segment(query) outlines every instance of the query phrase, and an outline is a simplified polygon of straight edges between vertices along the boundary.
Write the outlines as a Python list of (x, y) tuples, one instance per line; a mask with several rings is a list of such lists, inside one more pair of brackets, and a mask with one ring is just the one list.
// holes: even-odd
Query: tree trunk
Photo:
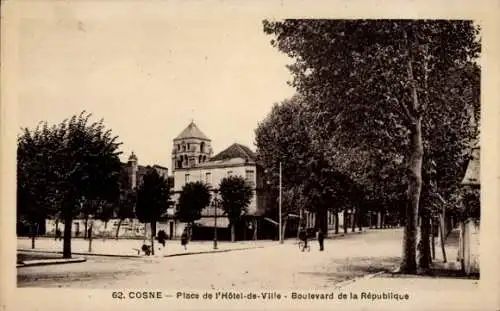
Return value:
[(152, 253), (150, 254), (154, 255), (154, 242), (156, 230), (156, 221), (154, 221), (150, 223), (151, 231), (151, 249)]
[(144, 225), (144, 231), (143, 244), (146, 244), (147, 236), (147, 222), (145, 222)]
[(360, 232), (362, 231), (363, 223), (363, 215), (361, 210), (358, 206), (357, 218), (358, 230)]
[(419, 258), (419, 267), (427, 270), (430, 266), (431, 260), (430, 237), (430, 216), (428, 211), (422, 210), (421, 217), (421, 221), (420, 240), (421, 244)]
[(338, 234), (339, 232), (339, 214), (338, 216), (339, 212), (337, 211), (336, 210), (334, 214), (335, 218), (335, 234)]
[(86, 216), (84, 224), (84, 237), (83, 237), (85, 240), (88, 236), (88, 217)]
[(93, 224), (91, 221), (91, 224), (90, 224), (87, 237), (89, 242), (88, 252), (91, 253), (92, 251), (92, 234)]
[(257, 227), (258, 223), (257, 219), (254, 219), (253, 222), (253, 240), (257, 240), (258, 236), (257, 235)]
[(37, 232), (36, 227), (37, 225), (36, 224), (32, 224), (31, 227), (31, 248), (34, 249), (35, 249), (35, 240)]
[(345, 235), (347, 232), (347, 226), (348, 228), (347, 219), (348, 219), (347, 216), (347, 210), (348, 209), (344, 208), (343, 215), (343, 230)]
[(56, 233), (58, 231), (59, 227), (59, 220), (57, 217), (55, 223), (55, 227)]
[(431, 250), (432, 260), (435, 260), (435, 218), (431, 218), (431, 229), (432, 227), (431, 234)]
[(121, 218), (118, 223), (115, 236), (116, 240), (118, 240), (119, 235), (119, 231), (122, 223), (123, 221)]
[[(411, 154), (408, 165), (409, 169), (409, 181), (408, 194), (409, 200), (406, 211), (406, 224), (404, 232), (403, 255), (401, 266), (401, 271), (405, 273), (417, 273), (416, 256), (417, 230), (418, 220), (419, 202), (422, 184), (422, 163), (424, 150), (423, 149), (421, 121), (418, 117), (411, 126), (411, 137), (410, 141), (411, 150)], [(414, 100), (416, 100), (416, 96), (414, 93)], [(413, 92), (416, 92), (415, 87)]]
[(445, 263), (447, 262), (447, 258), (445, 248), (444, 228), (444, 222), (442, 214), (441, 216), (439, 228), (440, 230), (439, 234), (440, 236), (440, 241), (442, 252), (443, 258), (443, 262)]
[(355, 232), (356, 224), (356, 218), (357, 208), (353, 208), (352, 210), (351, 219), (351, 232)]
[(288, 217), (286, 217), (283, 224), (282, 233), (282, 239), (285, 240), (285, 235), (287, 223)]
[(231, 224), (231, 242), (235, 242), (235, 225), (233, 221)]
[(64, 226), (63, 247), (63, 258), (71, 258), (71, 243), (72, 221), (72, 208), (71, 203), (62, 203), (66, 206), (62, 207), (64, 208), (63, 214), (64, 214)]

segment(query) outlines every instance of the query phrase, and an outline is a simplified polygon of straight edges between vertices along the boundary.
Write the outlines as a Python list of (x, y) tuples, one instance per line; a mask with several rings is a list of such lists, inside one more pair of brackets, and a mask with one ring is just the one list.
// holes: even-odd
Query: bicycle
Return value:
[(307, 250), (307, 252), (310, 252), (310, 244), (308, 243), (306, 248), (305, 243), (304, 241), (299, 241), (298, 246), (300, 251), (301, 250), (303, 252)]

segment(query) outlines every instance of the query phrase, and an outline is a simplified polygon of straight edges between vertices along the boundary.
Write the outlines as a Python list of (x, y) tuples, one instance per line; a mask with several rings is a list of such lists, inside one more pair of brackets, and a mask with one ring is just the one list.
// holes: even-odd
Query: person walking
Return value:
[(56, 229), (55, 240), (60, 240), (58, 241), (62, 240), (62, 234), (60, 229), (58, 229), (60, 228)]
[(299, 233), (299, 238), (303, 243), (302, 251), (303, 253), (306, 248), (307, 250), (308, 244), (307, 246), (308, 239), (306, 230), (304, 226), (301, 226)]
[(320, 249), (318, 250), (323, 251), (324, 249), (324, 233), (321, 228), (318, 231), (318, 240)]
[(181, 245), (185, 248), (183, 249), (187, 250), (188, 239), (188, 235), (186, 231), (185, 230), (181, 236)]
[(158, 242), (165, 247), (167, 236), (164, 230), (160, 230), (158, 233), (157, 238)]

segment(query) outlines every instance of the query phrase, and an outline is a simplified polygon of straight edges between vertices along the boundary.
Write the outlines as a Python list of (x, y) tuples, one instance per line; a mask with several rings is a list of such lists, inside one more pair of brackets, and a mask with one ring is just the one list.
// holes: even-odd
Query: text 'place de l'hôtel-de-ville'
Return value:
[[(164, 220), (157, 223), (156, 228), (156, 233), (161, 230), (165, 231), (170, 239), (180, 237), (186, 228), (186, 224), (178, 220), (175, 213), (182, 188), (186, 183), (200, 181), (207, 184), (211, 192), (211, 200), (214, 201), (221, 198), (217, 194), (217, 188), (223, 178), (229, 176), (242, 176), (252, 186), (254, 194), (244, 216), (237, 227), (236, 233), (240, 239), (272, 239), (277, 238), (277, 219), (267, 216), (265, 212), (274, 207), (269, 198), (264, 170), (257, 164), (256, 155), (249, 147), (236, 143), (215, 154), (211, 144), (211, 139), (200, 130), (193, 120), (180, 134), (173, 139), (173, 145), (171, 157), (171, 172), (165, 167), (157, 164), (141, 165), (139, 160), (140, 156), (132, 152), (128, 159), (127, 163), (122, 163), (122, 177), (125, 181), (121, 186), (133, 189), (141, 184), (143, 176), (150, 170), (155, 169), (159, 175), (167, 178), (171, 193), (171, 203)], [(213, 237), (212, 230), (216, 224), (219, 229), (219, 238), (223, 240), (230, 238), (229, 220), (224, 214), (223, 208), (213, 202), (202, 211), (201, 218), (194, 223), (196, 230), (194, 238), (203, 239), (209, 239)], [(100, 220), (94, 220), (92, 230), (93, 236), (115, 236), (118, 228), (118, 237), (143, 237), (149, 227), (145, 226), (136, 219), (127, 219), (121, 221), (117, 218), (113, 218), (106, 223)], [(57, 230), (65, 230), (57, 219), (46, 219), (44, 228), (39, 228), (39, 234), (49, 235), (55, 235)], [(81, 237), (85, 235), (85, 218), (77, 218), (73, 220), (72, 236)], [(288, 218), (287, 231), (291, 234), (297, 231), (299, 215), (290, 214), (284, 216)], [(315, 221), (315, 213), (310, 211), (304, 211), (302, 217), (308, 229), (314, 227)], [(328, 212), (328, 226), (333, 228), (335, 219), (333, 213)], [(339, 217), (339, 225), (351, 221), (350, 217)]]

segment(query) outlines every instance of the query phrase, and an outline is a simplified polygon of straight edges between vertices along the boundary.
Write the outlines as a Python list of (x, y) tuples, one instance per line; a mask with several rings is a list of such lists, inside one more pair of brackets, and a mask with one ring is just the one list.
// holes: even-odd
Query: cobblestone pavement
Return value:
[(319, 290), (333, 288), (335, 284), (353, 278), (380, 271), (389, 271), (398, 264), (401, 250), (402, 229), (382, 229), (325, 241), (325, 251), (319, 252), (317, 242), (313, 241), (310, 252), (300, 252), (294, 240), (288, 240), (282, 245), (269, 241), (260, 241), (270, 247), (243, 250), (231, 252), (172, 257), (167, 258), (161, 257), (119, 258), (89, 256), (87, 262), (75, 264), (19, 268), (17, 278), (19, 287), (34, 287), (103, 288), (157, 288), (177, 290), (181, 288), (200, 289), (234, 290), (235, 288), (256, 289), (315, 289)]

